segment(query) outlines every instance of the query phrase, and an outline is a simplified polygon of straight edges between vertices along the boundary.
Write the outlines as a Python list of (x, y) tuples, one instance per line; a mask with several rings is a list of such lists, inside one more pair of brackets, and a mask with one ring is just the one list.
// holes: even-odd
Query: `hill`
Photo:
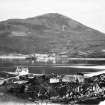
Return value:
[(11, 19), (4, 21), (0, 22), (0, 53), (20, 53), (27, 54), (35, 52), (42, 53), (53, 52), (51, 51), (59, 53), (62, 52), (66, 53), (68, 56), (77, 57), (85, 56), (91, 57), (93, 56), (98, 57), (103, 56), (105, 55), (101, 52), (104, 48), (105, 50), (105, 34), (102, 33), (94, 29), (88, 27), (72, 19), (57, 13), (51, 13), (47, 14), (31, 18), (23, 19)]

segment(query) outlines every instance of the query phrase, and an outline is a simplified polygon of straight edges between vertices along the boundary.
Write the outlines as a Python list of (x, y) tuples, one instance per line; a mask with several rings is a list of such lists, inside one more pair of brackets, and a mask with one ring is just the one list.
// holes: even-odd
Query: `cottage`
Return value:
[(62, 80), (64, 82), (78, 82), (76, 81), (80, 82), (84, 82), (84, 76), (83, 75), (75, 74), (73, 75), (65, 75)]

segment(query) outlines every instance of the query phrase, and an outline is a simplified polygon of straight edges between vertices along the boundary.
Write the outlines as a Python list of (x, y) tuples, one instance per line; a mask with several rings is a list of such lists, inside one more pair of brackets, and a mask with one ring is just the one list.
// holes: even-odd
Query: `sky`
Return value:
[(40, 15), (47, 13), (59, 13), (63, 15), (67, 16), (77, 21), (81, 22), (81, 23), (90, 27), (98, 30), (105, 33), (105, 0), (0, 0), (0, 21), (13, 18), (25, 18), (32, 17)]

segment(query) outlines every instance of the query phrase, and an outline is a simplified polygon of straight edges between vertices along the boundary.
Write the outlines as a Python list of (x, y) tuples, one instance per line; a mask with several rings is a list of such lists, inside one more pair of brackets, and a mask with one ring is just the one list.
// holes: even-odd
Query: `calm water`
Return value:
[[(85, 68), (79, 68), (75, 67), (77, 68), (73, 67), (65, 67), (67, 66), (63, 67), (58, 66), (60, 67), (51, 66), (47, 66), (49, 65), (45, 66), (44, 65), (42, 66), (38, 66), (34, 65), (32, 66), (28, 65), (29, 69), (30, 74), (31, 73), (35, 73), (38, 74), (43, 73), (48, 74), (52, 73), (63, 74), (69, 74), (67, 75), (72, 74), (74, 74), (78, 72), (85, 73), (89, 72), (93, 72), (100, 71), (100, 69)], [(0, 71), (4, 71), (11, 72), (9, 71), (14, 72), (16, 68), (16, 65), (13, 65), (9, 66), (0, 66)]]
[[(9, 60), (0, 60), (0, 71), (14, 71), (15, 70), (17, 65), (25, 65), (29, 67), (30, 73), (39, 73), (37, 74), (42, 73), (46, 73), (47, 74), (51, 73), (64, 74), (73, 74), (79, 72), (83, 72), (81, 73), (88, 72), (93, 72), (101, 70), (99, 69), (85, 68), (80, 68), (70, 67), (66, 67), (64, 64), (63, 67), (57, 66), (58, 67), (54, 66), (50, 65), (52, 64), (46, 65), (41, 65), (41, 66), (34, 64), (33, 65), (28, 61), (24, 61), (20, 60), (22, 61), (11, 60), (7, 61)], [(89, 65), (93, 66), (91, 65), (97, 65), (95, 64), (90, 64), (86, 67), (89, 67)], [(70, 64), (71, 67), (73, 64)]]

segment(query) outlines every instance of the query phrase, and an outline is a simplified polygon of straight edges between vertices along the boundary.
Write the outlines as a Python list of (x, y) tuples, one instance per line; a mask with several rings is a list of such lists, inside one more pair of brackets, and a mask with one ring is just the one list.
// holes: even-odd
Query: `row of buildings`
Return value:
[(40, 63), (38, 62), (47, 63), (51, 63), (56, 64), (54, 63), (60, 62), (61, 63), (66, 61), (67, 56), (66, 55), (62, 55), (58, 54), (60, 55), (53, 53), (40, 53), (28, 54), (24, 55), (26, 54), (18, 54), (12, 53), (14, 54), (8, 54), (0, 55), (0, 59), (3, 60), (25, 60), (29, 58), (31, 60), (33, 61), (31, 62), (36, 62)]
[(64, 63), (68, 62), (68, 58), (66, 54), (59, 54), (53, 53), (43, 54), (39, 53), (41, 54), (38, 53), (36, 53), (32, 55), (35, 59), (33, 59), (37, 62), (51, 63), (55, 64), (58, 63)]
[(50, 62), (55, 64), (56, 62), (56, 55), (54, 54), (34, 54), (35, 59), (36, 57), (36, 62), (43, 62), (47, 63)]

